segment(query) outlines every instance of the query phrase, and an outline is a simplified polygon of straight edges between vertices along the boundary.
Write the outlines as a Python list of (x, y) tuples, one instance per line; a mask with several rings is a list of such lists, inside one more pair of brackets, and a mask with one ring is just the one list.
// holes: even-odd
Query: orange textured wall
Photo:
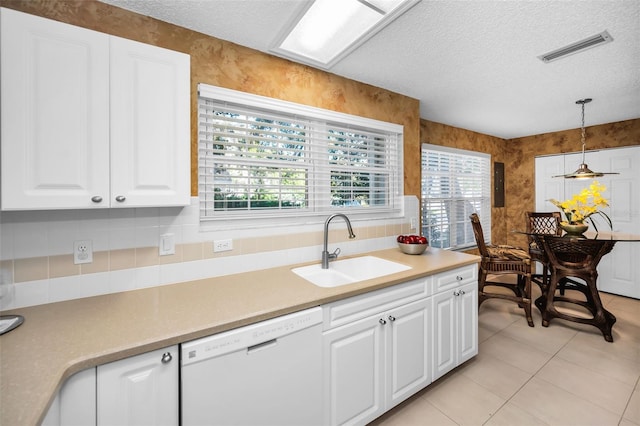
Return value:
[(192, 196), (197, 194), (197, 83), (204, 83), (370, 118), (404, 125), (404, 142), (405, 168), (410, 171), (405, 175), (405, 194), (419, 196), (420, 186), (420, 157), (415, 154), (420, 148), (419, 102), (415, 99), (279, 58), (196, 32), (92, 0), (0, 0), (0, 6), (6, 7), (106, 33), (190, 54), (191, 58), (192, 120), (192, 157), (191, 180)]

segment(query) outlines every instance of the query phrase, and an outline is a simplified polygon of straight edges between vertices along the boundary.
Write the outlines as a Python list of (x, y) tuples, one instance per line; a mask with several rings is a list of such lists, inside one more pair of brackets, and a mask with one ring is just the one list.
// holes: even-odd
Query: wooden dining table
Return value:
[[(547, 328), (551, 320), (557, 318), (573, 322), (592, 325), (599, 329), (607, 342), (613, 342), (612, 328), (617, 318), (603, 306), (599, 293), (597, 285), (598, 274), (597, 269), (598, 264), (603, 257), (611, 251), (617, 242), (640, 242), (640, 235), (617, 232), (587, 232), (581, 235), (559, 235), (531, 233), (520, 231), (513, 232), (532, 236), (538, 246), (543, 249), (549, 261), (550, 279), (546, 282), (539, 283), (543, 294), (534, 301), (542, 316), (542, 325)], [(583, 308), (591, 317), (571, 312), (565, 309), (557, 309), (564, 304), (572, 304)], [(582, 293), (582, 298), (575, 297), (576, 292)]]

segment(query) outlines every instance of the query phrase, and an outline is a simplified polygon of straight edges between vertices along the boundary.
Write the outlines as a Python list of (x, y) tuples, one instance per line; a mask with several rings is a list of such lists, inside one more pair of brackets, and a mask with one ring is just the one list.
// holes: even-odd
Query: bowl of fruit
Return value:
[(427, 249), (428, 245), (428, 241), (426, 237), (417, 235), (401, 235), (397, 237), (397, 242), (400, 249), (403, 253), (413, 255), (420, 255)]

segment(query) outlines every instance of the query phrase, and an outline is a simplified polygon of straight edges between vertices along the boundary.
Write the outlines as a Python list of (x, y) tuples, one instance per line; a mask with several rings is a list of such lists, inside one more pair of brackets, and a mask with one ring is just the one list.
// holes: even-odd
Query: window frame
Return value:
[[(403, 208), (403, 126), (396, 124), (295, 103), (200, 83), (198, 89), (198, 202), (200, 206), (200, 223), (213, 225), (224, 222), (224, 228), (235, 227), (250, 227), (273, 226), (279, 224), (314, 223), (319, 222), (332, 213), (345, 213), (356, 219), (385, 219), (402, 217), (404, 213)], [(202, 132), (201, 97), (219, 103), (228, 103), (238, 107), (294, 116), (299, 120), (306, 120), (312, 128), (306, 130), (310, 133), (339, 124), (356, 132), (361, 129), (365, 129), (386, 134), (393, 146), (384, 149), (391, 149), (395, 157), (393, 163), (385, 163), (394, 176), (390, 178), (389, 191), (386, 195), (390, 200), (385, 208), (343, 207), (329, 207), (325, 206), (321, 209), (315, 209), (313, 204), (330, 196), (330, 191), (321, 195), (314, 187), (306, 186), (312, 195), (308, 207), (301, 209), (261, 210), (244, 210), (232, 212), (214, 212), (213, 216), (204, 215), (203, 197), (203, 179), (206, 175), (203, 164), (202, 143), (212, 143), (201, 138)], [(257, 219), (269, 219), (256, 224)], [(365, 170), (376, 171), (372, 168)]]
[[(485, 236), (486, 244), (491, 244), (491, 215), (492, 211), (491, 170), (491, 154), (462, 149), (423, 143), (421, 147), (421, 199), (420, 203), (422, 223), (422, 232), (430, 241), (431, 246), (440, 247), (441, 240), (432, 237), (431, 228), (440, 228), (440, 233), (448, 233), (448, 245), (440, 248), (451, 250), (463, 250), (477, 246), (470, 221), (468, 217), (471, 213), (475, 212), (481, 217), (484, 229), (489, 231)], [(474, 175), (482, 174), (480, 184), (480, 196), (453, 195), (449, 189), (449, 195), (444, 195), (440, 198), (428, 197), (426, 193), (427, 175), (425, 164), (425, 152), (432, 152), (457, 160), (472, 158), (479, 162), (480, 171)], [(445, 210), (450, 209), (454, 210), (447, 214), (449, 220), (446, 224), (446, 232), (442, 221), (437, 222), (442, 213), (433, 217), (437, 224), (430, 225), (432, 219), (428, 214), (430, 200), (441, 200), (439, 208)], [(449, 188), (461, 180), (460, 170), (452, 167), (450, 171), (443, 171), (441, 176), (447, 175)], [(460, 203), (463, 203), (462, 212), (458, 212)], [(457, 242), (460, 233), (463, 238), (462, 242)], [(452, 222), (451, 217), (459, 219)], [(437, 206), (437, 201), (432, 204)]]

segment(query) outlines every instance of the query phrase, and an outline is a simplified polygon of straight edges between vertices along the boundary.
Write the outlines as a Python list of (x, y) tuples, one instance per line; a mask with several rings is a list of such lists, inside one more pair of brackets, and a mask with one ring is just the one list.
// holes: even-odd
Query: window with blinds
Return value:
[(401, 210), (402, 182), (402, 163), (401, 159), (402, 127), (397, 125), (230, 90), (199, 84), (199, 194), (201, 219), (308, 216), (347, 211), (351, 214), (366, 214), (371, 212), (396, 213)]
[[(423, 144), (421, 157), (422, 161), (421, 200), (423, 234), (428, 238), (430, 245), (434, 247), (455, 249), (469, 247), (476, 244), (469, 216), (475, 212), (481, 218), (483, 229), (489, 231), (491, 227), (491, 182), (490, 155), (481, 153), (427, 144)], [(485, 239), (489, 244), (491, 237), (490, 232), (485, 232)]]

